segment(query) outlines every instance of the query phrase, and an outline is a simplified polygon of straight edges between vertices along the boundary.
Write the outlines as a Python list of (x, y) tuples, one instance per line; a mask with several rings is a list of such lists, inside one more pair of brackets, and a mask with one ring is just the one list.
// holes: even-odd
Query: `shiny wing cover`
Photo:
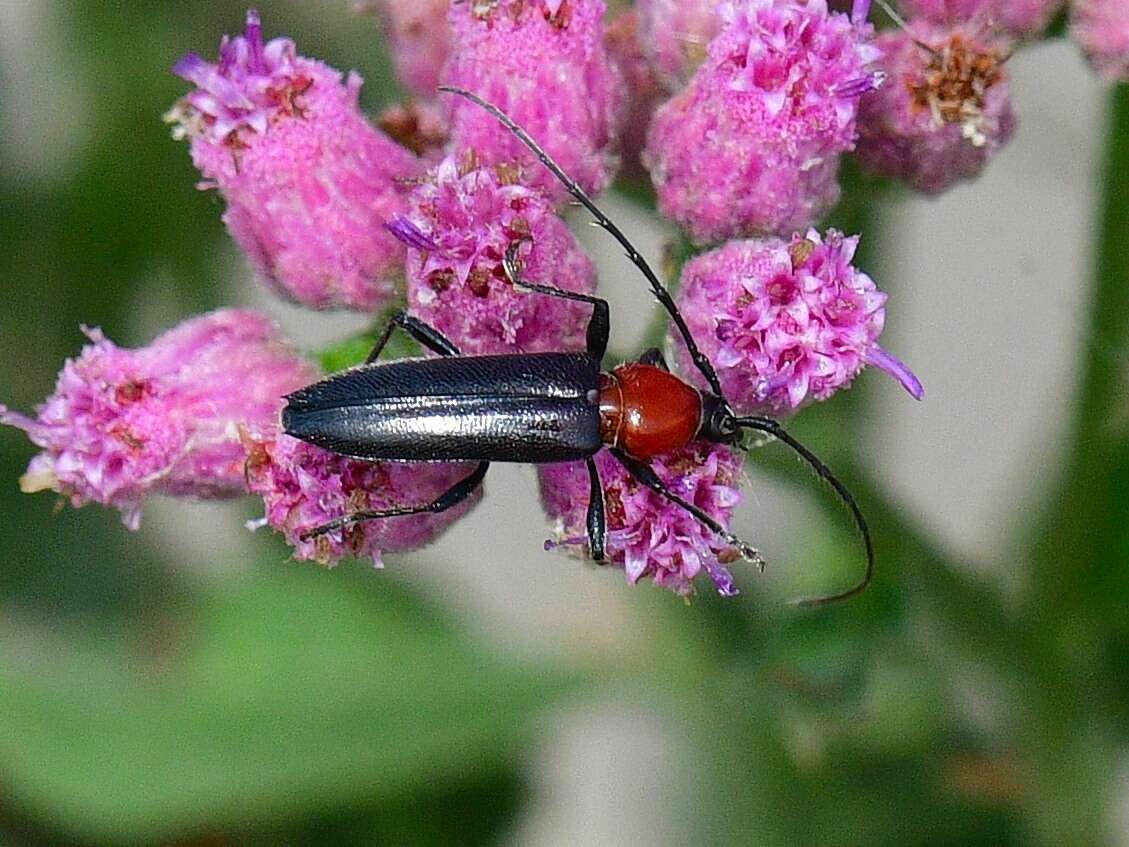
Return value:
[(598, 366), (590, 356), (581, 352), (414, 359), (372, 364), (344, 371), (289, 395), (281, 419), (286, 433), (334, 452), (361, 459), (440, 461), (481, 460), (537, 463), (569, 460), (591, 455), (600, 448), (597, 384)]

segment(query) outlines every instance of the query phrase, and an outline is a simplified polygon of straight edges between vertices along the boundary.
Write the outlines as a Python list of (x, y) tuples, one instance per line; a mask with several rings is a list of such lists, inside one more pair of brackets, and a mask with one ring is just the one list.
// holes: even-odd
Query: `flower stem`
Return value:
[(1082, 364), (1072, 432), (1067, 439), (1068, 456), (1060, 484), (1055, 488), (1034, 540), (1031, 609), (1045, 625), (1054, 621), (1076, 632), (1081, 625), (1125, 645), (1129, 633), (1124, 611), (1129, 595), (1129, 503), (1124, 481), (1129, 477), (1129, 265), (1129, 119), (1129, 86), (1121, 85), (1112, 90), (1102, 189), (1103, 199), (1096, 246), (1087, 353)]

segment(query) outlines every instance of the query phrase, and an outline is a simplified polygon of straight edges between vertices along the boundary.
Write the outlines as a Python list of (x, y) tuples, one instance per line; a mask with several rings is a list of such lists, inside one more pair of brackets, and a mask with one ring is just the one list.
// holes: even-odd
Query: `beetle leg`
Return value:
[(360, 510), (323, 524), (305, 532), (299, 537), (303, 541), (340, 529), (371, 520), (418, 514), (443, 512), (466, 500), (482, 483), (490, 463), (484, 460), (478, 464), (475, 470), (454, 485), (430, 503), (414, 506), (399, 507), (383, 510)]
[(589, 295), (538, 283), (533, 283), (520, 279), (516, 261), (516, 253), (522, 241), (514, 241), (509, 246), (503, 260), (503, 268), (508, 279), (514, 287), (559, 298), (588, 303), (593, 306), (593, 312), (587, 327), (586, 340), (586, 352), (599, 363), (605, 354), (610, 330), (609, 306), (606, 300)]
[(659, 367), (663, 370), (669, 372), (669, 367), (665, 359), (664, 355), (658, 347), (651, 347), (642, 353), (637, 361), (642, 364), (652, 365)]
[(387, 323), (382, 334), (363, 363), (370, 364), (376, 360), (386, 345), (395, 328), (399, 327), (420, 344), (438, 354), (444, 356), (458, 356), (460, 352), (457, 347), (437, 330), (421, 320), (412, 316), (402, 310), (395, 313)]
[(606, 518), (603, 487), (594, 459), (590, 456), (585, 459), (590, 478), (590, 491), (586, 522), (590, 556), (596, 563), (604, 563), (605, 557)]
[(637, 481), (684, 509), (717, 535), (740, 552), (741, 556), (755, 565), (762, 572), (767, 564), (757, 550), (749, 544), (725, 529), (716, 521), (698, 507), (668, 489), (649, 465), (633, 458), (616, 448), (609, 448), (611, 452)]

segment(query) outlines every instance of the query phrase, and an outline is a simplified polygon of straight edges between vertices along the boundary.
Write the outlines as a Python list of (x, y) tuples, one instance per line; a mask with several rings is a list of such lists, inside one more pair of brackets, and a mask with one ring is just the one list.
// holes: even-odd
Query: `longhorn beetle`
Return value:
[[(798, 601), (802, 605), (820, 605), (857, 595), (871, 581), (875, 556), (866, 520), (850, 492), (817, 456), (769, 417), (735, 415), (710, 361), (701, 353), (668, 290), (622, 232), (540, 146), (504, 112), (466, 89), (444, 86), (439, 89), (466, 98), (486, 110), (519, 139), (618, 242), (648, 282), (654, 296), (668, 312), (710, 390), (702, 392), (669, 372), (658, 349), (648, 350), (639, 360), (601, 371), (609, 333), (609, 304), (600, 298), (520, 279), (515, 259), (518, 241), (510, 246), (502, 265), (513, 286), (532, 293), (591, 304), (585, 352), (461, 356), (457, 347), (431, 326), (401, 311), (393, 317), (363, 364), (290, 394), (281, 417), (285, 433), (334, 452), (360, 460), (423, 461), (477, 461), (477, 468), (430, 503), (348, 514), (305, 533), (304, 540), (369, 520), (443, 511), (465, 500), (480, 486), (492, 461), (542, 463), (585, 460), (590, 478), (590, 497), (586, 517), (589, 552), (594, 561), (604, 561), (606, 524), (603, 488), (593, 456), (606, 446), (634, 479), (688, 512), (762, 569), (764, 564), (756, 550), (664, 485), (646, 460), (698, 440), (745, 448), (740, 442), (744, 429), (767, 433), (788, 445), (832, 488), (851, 513), (865, 546), (866, 564), (862, 579), (844, 592)], [(376, 362), (395, 327), (399, 327), (440, 358)]]

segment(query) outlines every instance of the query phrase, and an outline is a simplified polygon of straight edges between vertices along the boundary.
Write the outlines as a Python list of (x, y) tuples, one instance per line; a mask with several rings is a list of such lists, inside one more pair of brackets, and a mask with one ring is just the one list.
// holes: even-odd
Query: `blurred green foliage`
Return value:
[[(674, 817), (706, 844), (1091, 845), (1110, 842), (1116, 769), (1124, 766), (1129, 718), (1129, 502), (1125, 364), (1094, 352), (1085, 366), (1068, 461), (1039, 496), (1043, 514), (1013, 546), (1025, 589), (1007, 601), (941, 548), (853, 461), (850, 434), (868, 399), (863, 389), (800, 416), (797, 433), (822, 445), (868, 510), (883, 563), (876, 585), (855, 602), (813, 614), (784, 610), (751, 594), (734, 603), (705, 595), (688, 609), (653, 591), (635, 597), (645, 650), (624, 667), (536, 665), (485, 646), (406, 588), (346, 566), (331, 572), (284, 564), (281, 545), (258, 542), (258, 564), (234, 561), (223, 576), (203, 580), (168, 565), (168, 552), (124, 531), (110, 512), (88, 509), (53, 518), (43, 499), (20, 496), (14, 484), (30, 454), (24, 437), (0, 429), (0, 506), (6, 518), (0, 547), (0, 844), (495, 844), (506, 838), (531, 797), (527, 763), (534, 733), (554, 708), (608, 686), (658, 704), (688, 741)], [(5, 162), (0, 181), (0, 257), (6, 272), (4, 403), (26, 409), (45, 396), (62, 359), (79, 348), (78, 324), (100, 325), (122, 343), (139, 343), (138, 304), (160, 301), (174, 318), (221, 303), (215, 254), (230, 253), (216, 197), (191, 190), (196, 177), (183, 146), (171, 142), (159, 116), (184, 89), (165, 69), (186, 49), (212, 54), (219, 33), (238, 29), (245, 6), (230, 2), (132, 4), (128, 10), (71, 0), (47, 5), (69, 76), (92, 98), (86, 134), (62, 172), (33, 179)], [(1115, 349), (1125, 349), (1129, 329), (1129, 89), (1115, 89), (1092, 311), (1093, 331)], [(350, 14), (341, 6), (292, 3), (264, 10), (268, 33), (290, 33), (304, 52), (365, 73), (368, 109), (396, 96), (373, 23)], [(828, 518), (804, 540), (806, 588), (829, 583), (852, 536), (827, 497)], [(851, 171), (835, 224), (857, 232), (887, 190)], [(812, 491), (790, 456), (763, 450), (768, 470)], [(322, 358), (329, 369), (360, 358), (371, 339), (345, 341)], [(992, 719), (971, 726), (960, 700), (980, 697)]]

